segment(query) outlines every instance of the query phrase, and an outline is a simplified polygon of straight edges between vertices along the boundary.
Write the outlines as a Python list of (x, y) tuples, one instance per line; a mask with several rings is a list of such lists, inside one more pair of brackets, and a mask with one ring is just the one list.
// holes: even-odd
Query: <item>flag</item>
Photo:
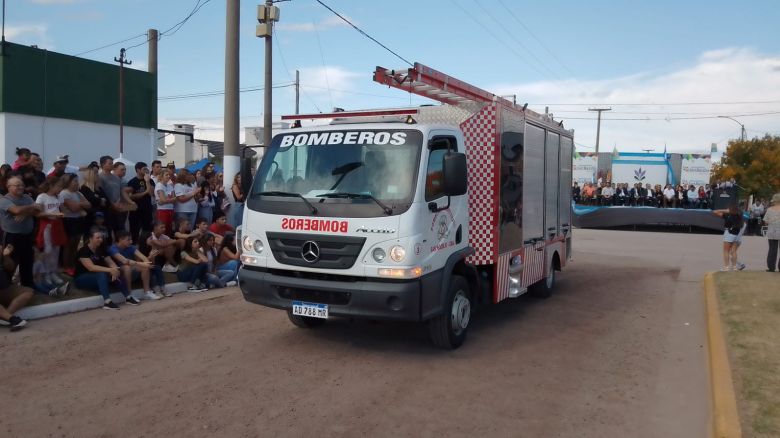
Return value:
[(711, 153), (717, 153), (718, 151), (717, 143), (712, 143), (711, 146)]
[(665, 143), (665, 145), (663, 155), (664, 160), (666, 160), (668, 161), (667, 147)]
[(613, 159), (619, 159), (620, 157), (620, 155), (616, 147), (617, 146), (615, 146), (612, 153), (613, 157)]

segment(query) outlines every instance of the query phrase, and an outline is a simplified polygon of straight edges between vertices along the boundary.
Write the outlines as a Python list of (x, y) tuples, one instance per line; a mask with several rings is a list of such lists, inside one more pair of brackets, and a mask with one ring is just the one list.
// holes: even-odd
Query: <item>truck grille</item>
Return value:
[(349, 269), (354, 265), (361, 251), (366, 239), (361, 237), (296, 234), (288, 233), (267, 232), (266, 235), (273, 255), (277, 262), (288, 265), (328, 269)]

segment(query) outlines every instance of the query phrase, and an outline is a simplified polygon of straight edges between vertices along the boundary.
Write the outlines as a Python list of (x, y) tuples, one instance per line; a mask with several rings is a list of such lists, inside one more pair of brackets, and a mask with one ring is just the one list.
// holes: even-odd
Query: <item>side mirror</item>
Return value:
[(252, 182), (252, 176), (251, 172), (252, 162), (252, 158), (246, 157), (241, 160), (241, 167), (240, 171), (241, 177), (241, 190), (245, 197), (248, 197), (249, 191), (251, 190)]
[(443, 191), (446, 196), (459, 196), (467, 193), (467, 162), (465, 153), (458, 153), (450, 152), (444, 156), (443, 171)]

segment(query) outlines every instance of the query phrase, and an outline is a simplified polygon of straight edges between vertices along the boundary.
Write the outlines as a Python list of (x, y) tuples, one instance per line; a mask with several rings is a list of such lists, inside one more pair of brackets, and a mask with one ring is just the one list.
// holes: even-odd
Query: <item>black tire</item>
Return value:
[(444, 306), (444, 312), (440, 315), (428, 321), (429, 334), (434, 345), (440, 348), (447, 349), (456, 349), (462, 345), (466, 338), (471, 317), (471, 296), (468, 283), (464, 277), (455, 275), (451, 279)]
[(289, 319), (295, 326), (303, 328), (312, 328), (317, 327), (323, 325), (326, 321), (326, 319), (309, 317), (297, 315), (293, 315), (292, 310), (288, 310), (287, 313)]
[(530, 289), (530, 293), (533, 297), (543, 299), (549, 298), (552, 294), (555, 283), (555, 275), (556, 271), (552, 260), (548, 268), (548, 272), (547, 276), (538, 282), (533, 285)]

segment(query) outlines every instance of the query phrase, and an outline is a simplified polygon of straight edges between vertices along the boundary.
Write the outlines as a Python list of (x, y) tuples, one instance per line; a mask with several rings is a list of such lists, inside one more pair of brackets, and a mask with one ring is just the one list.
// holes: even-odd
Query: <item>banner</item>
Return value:
[(574, 155), (572, 165), (572, 176), (573, 182), (577, 182), (580, 186), (586, 183), (590, 183), (595, 182), (596, 173), (598, 162), (598, 155), (594, 152), (588, 152), (584, 153), (576, 152)]
[(707, 154), (682, 154), (681, 178), (681, 184), (687, 187), (688, 186), (693, 185), (697, 187), (704, 186), (710, 182), (711, 168), (711, 155)]
[(649, 183), (652, 186), (659, 185), (664, 186), (667, 182), (667, 167), (666, 162), (630, 160), (614, 160), (612, 167), (612, 183), (628, 183), (630, 187), (636, 183), (640, 183), (644, 186)]

